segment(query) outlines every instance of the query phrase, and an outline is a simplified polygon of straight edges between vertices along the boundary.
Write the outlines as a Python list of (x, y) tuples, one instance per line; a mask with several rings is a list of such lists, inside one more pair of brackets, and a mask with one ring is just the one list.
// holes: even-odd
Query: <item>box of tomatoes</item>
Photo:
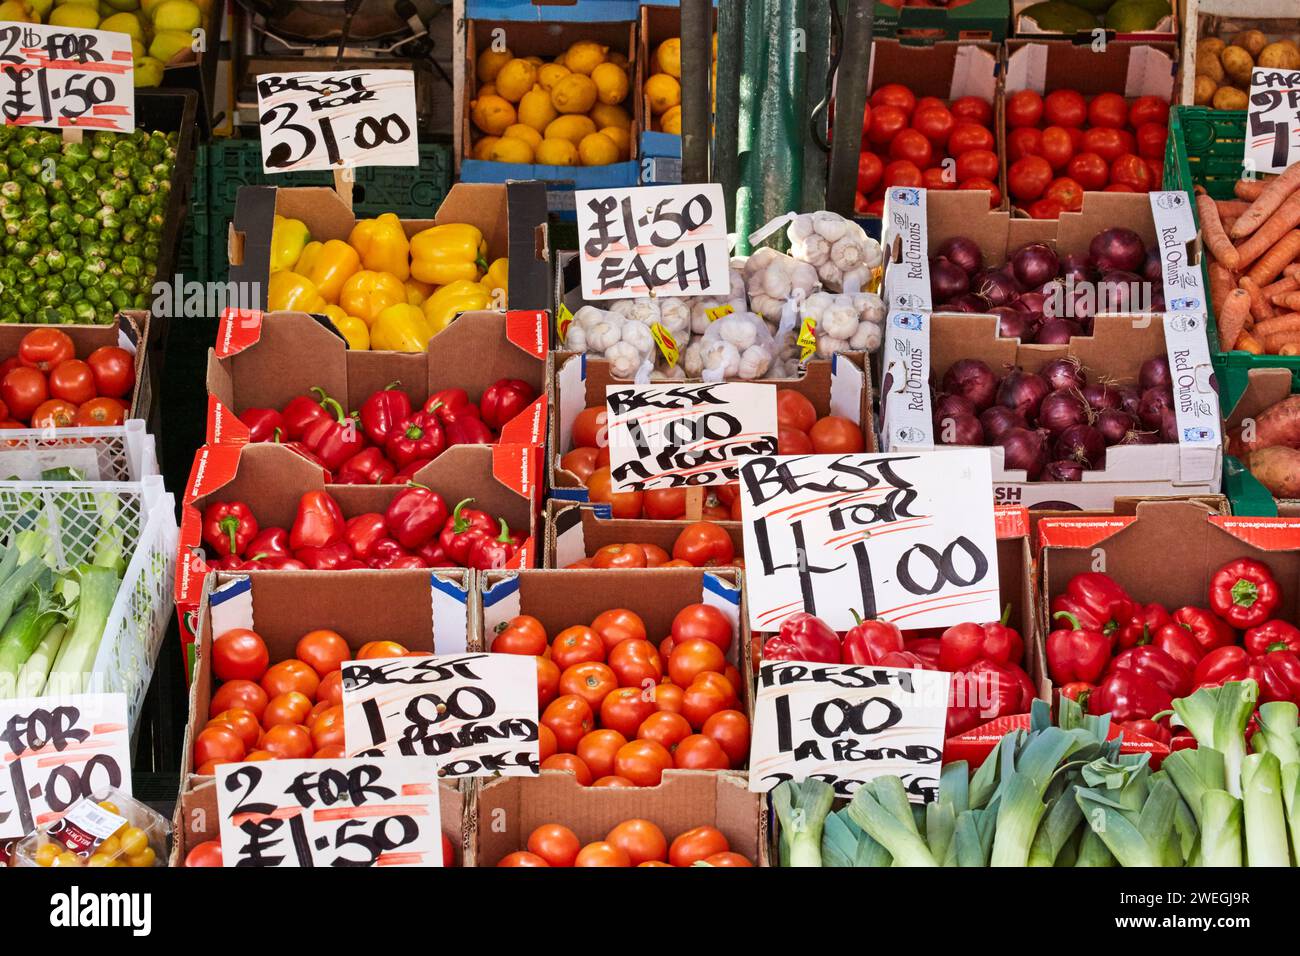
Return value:
[(724, 486), (715, 491), (723, 500), (728, 510), (728, 518), (628, 519), (602, 516), (599, 505), (550, 499), (546, 507), (546, 540), (544, 566), (550, 568), (596, 567), (655, 567), (673, 561), (685, 563), (671, 566), (722, 567), (740, 566), (743, 555), (743, 537), (739, 514), (739, 498), (734, 486)]

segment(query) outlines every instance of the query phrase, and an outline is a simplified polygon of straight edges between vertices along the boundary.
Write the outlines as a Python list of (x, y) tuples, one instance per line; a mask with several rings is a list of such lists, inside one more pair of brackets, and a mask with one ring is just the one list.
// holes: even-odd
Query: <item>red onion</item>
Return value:
[(1028, 424), (1023, 416), (1001, 405), (993, 405), (984, 411), (979, 418), (988, 444), (996, 444), (1005, 433), (1013, 428), (1028, 429)]
[(1044, 480), (1065, 482), (1082, 480), (1083, 468), (1079, 463), (1071, 460), (1051, 461), (1046, 467), (1043, 476)]
[(987, 269), (980, 272), (973, 277), (970, 286), (973, 291), (981, 296), (993, 306), (1008, 305), (1015, 299), (1019, 291), (1015, 281), (1010, 277), (998, 270)]
[(1152, 248), (1147, 251), (1140, 272), (1141, 276), (1150, 283), (1162, 283), (1162, 265), (1158, 249)]
[(946, 259), (961, 268), (969, 275), (979, 272), (983, 265), (983, 255), (977, 243), (967, 237), (957, 236), (944, 241), (939, 247), (936, 253), (937, 257)]
[(1042, 292), (1025, 292), (1020, 295), (1019, 301), (1026, 310), (1039, 313), (1045, 313), (1045, 309), (1047, 301), (1047, 296)]
[(986, 313), (989, 308), (989, 302), (977, 293), (969, 292), (954, 299), (948, 304), (952, 307), (947, 310), (967, 313)]
[(1073, 336), (1082, 334), (1082, 328), (1076, 323), (1067, 319), (1048, 319), (1040, 325), (1034, 339), (1035, 344), (1054, 345), (1067, 345)]
[(959, 415), (977, 415), (977, 410), (973, 402), (963, 395), (946, 393), (941, 393), (935, 397), (933, 412), (933, 417), (935, 421), (948, 417)]
[(1062, 278), (1073, 276), (1076, 283), (1087, 281), (1092, 272), (1092, 263), (1087, 253), (1077, 252), (1071, 252), (1060, 257), (1060, 268)]
[(1174, 403), (1171, 389), (1157, 388), (1148, 388), (1143, 392), (1138, 411), (1138, 416), (1144, 424), (1151, 428), (1159, 428), (1162, 423), (1162, 412), (1167, 409), (1172, 409)]
[(1131, 272), (1121, 271), (1110, 271), (1104, 274), (1096, 289), (1096, 312), (1112, 314), (1147, 310), (1144, 300), (1144, 290), (1150, 287), (1141, 278)]
[(993, 404), (997, 389), (997, 379), (988, 365), (980, 360), (972, 359), (963, 359), (953, 364), (942, 377), (942, 388), (944, 392), (962, 396), (971, 401), (977, 410), (981, 411)]
[(1159, 356), (1143, 362), (1139, 374), (1139, 382), (1142, 389), (1158, 388), (1173, 389), (1169, 364), (1166, 356)]
[(1137, 427), (1137, 420), (1125, 410), (1107, 408), (1097, 414), (1094, 424), (1108, 446), (1122, 443), (1130, 431)]
[(1082, 389), (1087, 383), (1087, 375), (1083, 372), (1080, 362), (1072, 357), (1062, 357), (1048, 362), (1039, 372), (1053, 390), (1070, 389)]
[(1126, 412), (1136, 420), (1141, 398), (1141, 391), (1137, 386), (1125, 384), (1113, 387), (1119, 396), (1119, 408)]
[(1054, 437), (1059, 436), (1068, 429), (1074, 426), (1088, 423), (1091, 417), (1090, 410), (1077, 391), (1058, 390), (1050, 393), (1042, 401), (1037, 414), (1037, 423)]
[(1160, 433), (1160, 437), (1162, 441), (1169, 443), (1178, 444), (1178, 430), (1175, 410), (1171, 407), (1166, 407), (1161, 410)]
[(1013, 338), (1017, 339), (1028, 338), (1029, 334), (1033, 327), (1033, 321), (1029, 313), (1020, 311), (1008, 305), (994, 307), (990, 311), (999, 317), (999, 336), (1005, 338)]
[(1142, 240), (1133, 230), (1122, 227), (1113, 227), (1103, 231), (1093, 238), (1089, 247), (1089, 253), (1097, 268), (1103, 272), (1116, 269), (1132, 272), (1141, 266), (1146, 256), (1146, 251)]
[(1056, 458), (1078, 461), (1085, 469), (1104, 468), (1106, 443), (1100, 432), (1093, 426), (1086, 424), (1077, 424), (1069, 427), (1057, 438), (1053, 448), (1053, 453)]
[(1128, 432), (1119, 444), (1124, 445), (1147, 445), (1159, 443), (1160, 437), (1158, 432), (1154, 431), (1133, 429)]
[(937, 438), (941, 444), (950, 445), (977, 446), (984, 444), (984, 432), (979, 420), (972, 414), (954, 414), (935, 421)]
[(1012, 409), (1029, 420), (1033, 421), (1044, 398), (1051, 390), (1047, 383), (1041, 376), (1019, 369), (1013, 369), (1002, 381), (999, 386), (996, 400), (998, 404)]
[(1029, 288), (1037, 288), (1058, 275), (1059, 262), (1055, 252), (1046, 243), (1034, 242), (1021, 247), (1013, 253), (1010, 259), (1016, 280), (1023, 286)]
[(1152, 294), (1151, 298), (1150, 309), (1151, 312), (1164, 312), (1166, 308), (1166, 303), (1162, 289), (1157, 288)]
[(969, 276), (960, 266), (945, 258), (937, 257), (930, 262), (930, 289), (934, 301), (945, 302), (953, 300), (967, 292), (969, 288)]
[(1086, 386), (1082, 391), (1085, 401), (1096, 411), (1118, 408), (1120, 403), (1119, 394), (1110, 384), (1094, 383)]
[(1023, 428), (1011, 428), (996, 443), (1004, 449), (1004, 467), (1009, 470), (1022, 470), (1026, 472), (1028, 480), (1036, 480), (1047, 464), (1048, 454), (1047, 442), (1042, 432)]

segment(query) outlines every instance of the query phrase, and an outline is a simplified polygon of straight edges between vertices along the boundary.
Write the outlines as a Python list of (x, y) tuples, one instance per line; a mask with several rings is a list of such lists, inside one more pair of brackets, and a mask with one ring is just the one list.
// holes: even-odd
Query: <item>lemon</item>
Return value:
[(516, 58), (504, 65), (498, 73), (494, 81), (498, 95), (514, 103), (518, 103), (523, 96), (532, 89), (536, 82), (536, 66), (527, 60)]
[[(48, 21), (49, 25), (79, 29), (96, 29), (100, 21), (97, 10), (83, 4), (67, 4), (53, 10), (50, 14)], [(186, 44), (188, 47), (188, 34)]]
[(493, 96), (498, 95), (495, 84), (493, 83), (487, 83), (480, 85), (477, 96)]
[(539, 67), (537, 71), (538, 82), (542, 89), (549, 92), (562, 77), (568, 75), (571, 71), (562, 64), (550, 63)]
[(606, 54), (606, 61), (618, 66), (626, 71), (631, 66), (626, 56), (616, 51), (611, 51)]
[(146, 55), (134, 58), (133, 84), (136, 87), (154, 87), (160, 85), (163, 78), (164, 65), (160, 60)]
[(188, 32), (200, 27), (202, 20), (202, 13), (196, 4), (188, 0), (165, 0), (153, 8), (152, 19), (154, 29), (160, 31), (171, 30)]
[(494, 50), (489, 47), (479, 54), (476, 65), (476, 74), (480, 82), (492, 82), (504, 65), (514, 59), (512, 52), (508, 48), (501, 51)]
[(628, 127), (608, 126), (597, 131), (612, 140), (618, 148), (620, 159), (630, 159), (630, 133)]
[(591, 78), (597, 89), (597, 97), (601, 103), (611, 105), (623, 102), (627, 97), (629, 86), (629, 80), (626, 72), (620, 68), (610, 63), (603, 63), (596, 66), (592, 73)]
[(537, 67), (544, 65), (545, 61), (542, 57), (535, 55), (530, 55), (523, 58)]
[(597, 166), (608, 165), (619, 160), (619, 148), (613, 141), (601, 133), (595, 132), (583, 137), (578, 146), (579, 158), (584, 166)]
[(550, 94), (538, 86), (526, 93), (520, 101), (518, 109), (518, 121), (540, 132), (557, 117), (558, 113), (552, 102)]
[(155, 34), (149, 49), (149, 55), (165, 63), (169, 61), (179, 53), (190, 50), (193, 39), (192, 35), (187, 31), (171, 30), (159, 30)]
[(588, 116), (572, 114), (559, 117), (546, 127), (544, 133), (544, 139), (561, 139), (569, 141), (575, 146), (586, 136), (597, 131), (595, 124)]
[(673, 37), (662, 42), (655, 51), (653, 59), (658, 71), (669, 75), (675, 78), (680, 78), (681, 74), (680, 59), (681, 52), (680, 48), (681, 38)]
[(533, 148), (528, 141), (507, 136), (500, 139), (495, 143), (489, 152), (489, 159), (498, 162), (529, 164), (533, 162)]
[(492, 149), (502, 137), (489, 135), (480, 138), (473, 148), (473, 158), (481, 160), (486, 160), (490, 158), (490, 154)]
[(514, 106), (505, 99), (496, 95), (480, 96), (471, 103), (472, 110), (471, 117), (473, 121), (483, 132), (497, 136), (516, 121), (516, 112)]
[(507, 128), (502, 135), (507, 138), (512, 138), (522, 140), (528, 143), (532, 149), (536, 149), (542, 141), (542, 135), (538, 130), (526, 124), (516, 123)]
[(574, 72), (559, 81), (550, 92), (551, 101), (558, 112), (575, 114), (588, 112), (597, 100), (597, 87), (590, 77), (578, 72)]
[(40, 21), (37, 14), (25, 3), (20, 0), (5, 0), (0, 6), (0, 21), (35, 23)]
[(590, 75), (596, 66), (604, 62), (608, 47), (592, 41), (581, 41), (573, 43), (564, 54), (564, 65), (571, 71), (579, 74)]
[(567, 139), (559, 138), (546, 138), (536, 150), (535, 159), (540, 164), (560, 166), (570, 166), (577, 165), (579, 158), (578, 150), (574, 143)]
[(109, 16), (100, 23), (99, 29), (106, 31), (126, 34), (130, 36), (133, 41), (143, 42), (144, 36), (143, 28), (134, 13), (123, 12)]
[(132, 38), (131, 43), (133, 60), (138, 61), (147, 55), (147, 50), (143, 42), (133, 39)]
[(681, 91), (679, 82), (673, 77), (663, 73), (657, 73), (648, 78), (644, 84), (644, 93), (649, 100), (652, 113), (656, 115), (664, 113), (669, 109), (680, 104), (681, 98)]
[(662, 114), (660, 118), (660, 127), (663, 132), (679, 135), (681, 134), (681, 106), (673, 106)]
[(598, 128), (611, 126), (625, 128), (630, 127), (631, 119), (626, 109), (621, 106), (597, 102), (588, 113)]

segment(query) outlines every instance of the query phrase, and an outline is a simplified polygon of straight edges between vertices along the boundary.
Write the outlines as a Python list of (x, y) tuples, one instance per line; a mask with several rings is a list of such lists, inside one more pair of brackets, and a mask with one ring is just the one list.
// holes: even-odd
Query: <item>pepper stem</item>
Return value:
[(326, 410), (332, 413), (338, 424), (342, 425), (346, 423), (350, 416), (345, 413), (340, 403), (332, 398), (326, 396), (321, 399), (320, 405)]
[(233, 556), (238, 554), (237, 541), (237, 534), (240, 524), (240, 519), (233, 515), (228, 515), (218, 520), (218, 526), (221, 531), (229, 537), (230, 552)]
[(1011, 614), (1012, 606), (1009, 601), (1005, 606), (999, 622), (1002, 626), (1007, 626)]
[(1053, 614), (1053, 619), (1065, 619), (1070, 625), (1072, 630), (1083, 630), (1080, 622), (1075, 614), (1065, 611), (1058, 611)]
[(468, 530), (469, 526), (468, 521), (462, 518), (461, 513), (464, 507), (476, 500), (472, 497), (464, 499), (457, 503), (452, 512), (453, 528), (453, 532), (458, 534)]
[(1268, 645), (1265, 652), (1268, 653), (1287, 650), (1290, 649), (1288, 644), (1284, 641), (1278, 641)]
[(850, 612), (854, 619), (856, 625), (862, 625), (862, 619), (859, 613), (856, 609), (850, 608)]
[(507, 522), (503, 519), (499, 517), (498, 521), (500, 526), (500, 534), (496, 540), (499, 543), (507, 544), (511, 543)]
[(1258, 599), (1259, 595), (1258, 587), (1255, 582), (1243, 578), (1236, 581), (1231, 588), (1231, 595), (1234, 604), (1240, 607), (1248, 608), (1253, 606)]

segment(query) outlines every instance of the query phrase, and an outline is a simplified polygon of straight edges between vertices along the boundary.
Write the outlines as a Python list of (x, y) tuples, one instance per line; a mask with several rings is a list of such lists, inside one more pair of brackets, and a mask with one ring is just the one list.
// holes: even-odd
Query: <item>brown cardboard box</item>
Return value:
[(569, 772), (545, 771), (537, 778), (501, 778), (484, 783), (479, 790), (470, 852), (476, 866), (494, 866), (509, 853), (526, 849), (527, 837), (538, 825), (560, 823), (572, 829), (582, 844), (602, 840), (613, 827), (626, 819), (646, 819), (660, 827), (669, 843), (686, 830), (705, 825), (717, 827), (727, 838), (732, 851), (742, 854), (760, 867), (768, 865), (764, 795), (749, 792), (746, 775), (733, 772), (669, 770), (658, 786), (642, 788), (583, 788)]
[[(1078, 42), (1095, 40), (1094, 32), (1082, 34), (1069, 34), (1042, 30), (1035, 21), (1022, 16), (1023, 12), (1034, 4), (1035, 0), (1012, 0), (1012, 26), (1017, 36), (1033, 36), (1042, 39), (1054, 39), (1058, 41), (1067, 37), (1074, 39)], [(1121, 38), (1130, 39), (1139, 37), (1167, 39), (1171, 41), (1177, 38), (1181, 19), (1179, 0), (1170, 0), (1172, 13), (1159, 21), (1150, 32), (1118, 34)], [(1101, 23), (1099, 19), (1097, 33), (1101, 28)], [(1113, 34), (1114, 30), (1105, 32)]]
[(236, 416), (251, 408), (281, 409), (289, 400), (319, 386), (350, 410), (359, 408), (372, 393), (397, 382), (417, 407), (432, 393), (445, 388), (464, 388), (474, 402), (479, 400), (485, 388), (503, 377), (524, 380), (536, 390), (537, 400), (502, 429), (502, 441), (542, 445), (546, 436), (545, 392), (548, 315), (543, 311), (466, 312), (429, 342), (428, 352), (412, 353), (349, 350), (332, 328), (306, 313), (287, 312), (264, 314), (227, 310), (219, 326), (216, 349), (209, 349), (207, 369), (208, 408), (207, 441), (211, 444), (248, 442), (248, 430)]
[[(587, 491), (577, 476), (560, 468), (558, 461), (571, 447), (572, 425), (578, 414), (586, 407), (605, 404), (606, 386), (619, 381), (610, 375), (608, 360), (575, 352), (553, 351), (549, 355), (548, 392), (550, 439), (549, 445), (550, 459), (547, 466), (548, 486), (552, 497), (587, 501)], [(862, 424), (867, 450), (875, 450), (875, 427), (872, 415), (872, 391), (869, 365), (864, 353), (841, 353), (830, 360), (816, 359), (809, 362), (803, 375), (797, 379), (762, 379), (758, 383), (798, 391), (812, 402), (819, 417), (834, 413), (854, 419)]]
[(1195, 53), (1198, 41), (1207, 38), (1220, 38), (1229, 43), (1239, 32), (1253, 29), (1262, 31), (1270, 42), (1285, 39), (1300, 43), (1300, 20), (1294, 0), (1183, 0), (1186, 16), (1183, 22), (1180, 71), (1177, 102), (1186, 105), (1194, 105)]
[[(664, 549), (671, 556), (674, 544), (681, 532), (693, 523), (687, 520), (624, 519), (601, 517), (595, 505), (551, 499), (546, 506), (546, 541), (543, 565), (548, 568), (564, 568), (584, 557), (590, 557), (604, 545), (628, 542), (654, 544)], [(714, 521), (731, 537), (737, 558), (743, 554), (742, 524), (737, 521)]]

